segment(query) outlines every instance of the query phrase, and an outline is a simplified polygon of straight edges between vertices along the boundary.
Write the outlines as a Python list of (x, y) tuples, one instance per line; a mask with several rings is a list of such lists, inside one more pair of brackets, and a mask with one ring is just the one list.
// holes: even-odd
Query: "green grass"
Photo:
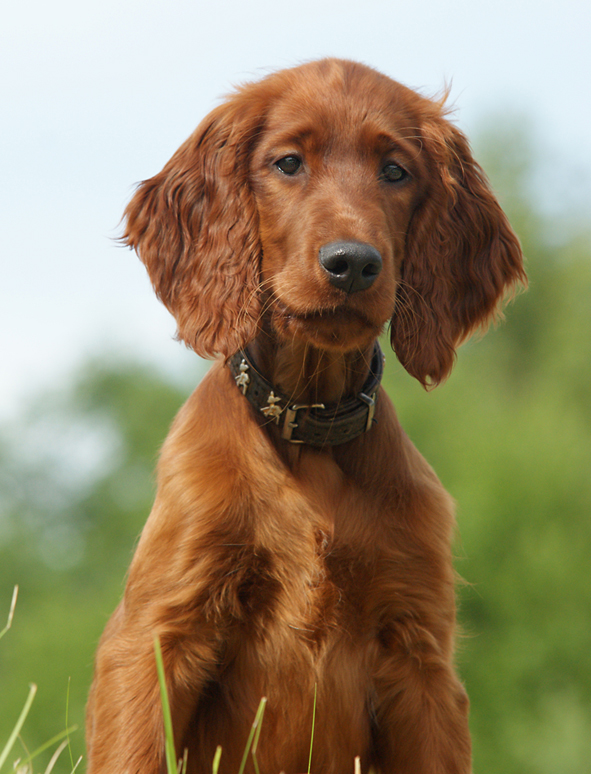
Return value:
[[(187, 750), (184, 751), (183, 758), (177, 760), (176, 756), (172, 720), (160, 643), (157, 635), (154, 639), (154, 647), (161, 698), (165, 736), (165, 753), (167, 769), (167, 774), (185, 774), (187, 763)], [(263, 717), (267, 700), (264, 696), (260, 702), (251, 727), (239, 769), (237, 774), (243, 774), (250, 752), (256, 774), (260, 774), (257, 757), (257, 752)], [(213, 774), (218, 773), (222, 751), (222, 747), (218, 746), (215, 753), (212, 768)]]
[[(163, 713), (163, 718), (165, 734), (165, 752), (167, 768), (167, 774), (185, 774), (187, 763), (187, 752), (186, 748), (182, 759), (177, 760), (176, 755), (171, 714), (161, 649), (159, 639), (156, 635), (154, 639), (154, 647)], [(267, 699), (263, 696), (260, 701), (249, 733), (240, 765), (237, 774), (243, 774), (250, 753), (252, 758), (255, 774), (260, 774), (257, 756), (258, 746)], [(316, 713), (317, 685), (314, 689), (313, 711), (308, 768), (308, 774), (310, 774), (313, 746)], [(222, 747), (217, 746), (212, 765), (212, 774), (218, 774), (222, 751)], [(360, 774), (359, 759), (355, 758), (355, 774)]]
[[(7, 741), (0, 751), (0, 774), (2, 773), (15, 744), (19, 739), (24, 751), (24, 756), (13, 762), (13, 770), (21, 774), (33, 774), (32, 763), (38, 756), (57, 745), (43, 774), (50, 774), (65, 749), (69, 748), (70, 762), (70, 774), (74, 774), (83, 759), (81, 755), (74, 764), (70, 743), (69, 735), (78, 729), (75, 725), (68, 727), (69, 698), (69, 683), (66, 701), (66, 728), (31, 753), (26, 748), (20, 734), (35, 698), (37, 686), (31, 683), (26, 701)], [(163, 714), (163, 721), (165, 736), (165, 754), (167, 774), (186, 774), (188, 752), (185, 748), (182, 758), (177, 759), (175, 747), (172, 720), (161, 648), (158, 637), (154, 637), (154, 648)], [(257, 753), (267, 698), (261, 697), (247, 740), (241, 762), (237, 774), (243, 774), (250, 754), (256, 774), (260, 774)], [(18, 594), (18, 586), (15, 586), (5, 627), (0, 632), (0, 639), (6, 635), (12, 625)], [(316, 716), (317, 685), (314, 690), (311, 734), (308, 767), (309, 774), (311, 767)], [(223, 749), (218, 745), (212, 764), (212, 774), (218, 774)], [(355, 758), (354, 774), (361, 774), (359, 758)]]
[[(69, 734), (77, 730), (77, 726), (72, 726), (59, 733), (32, 753), (28, 752), (20, 736), (21, 732), (34, 700), (38, 687), (34, 684), (30, 684), (27, 698), (19, 716), (7, 741), (0, 751), (0, 773), (6, 763), (15, 744), (19, 739), (25, 752), (25, 758), (18, 758), (12, 767), (21, 774), (32, 774), (33, 770), (31, 764), (34, 759), (44, 752), (60, 742), (53, 754), (45, 770), (45, 774), (50, 774), (63, 750), (69, 746)], [(12, 625), (18, 594), (18, 586), (15, 586), (13, 592), (6, 625), (0, 632), (0, 639), (6, 635)], [(70, 757), (72, 765), (70, 774), (74, 774), (82, 759), (82, 755), (74, 766), (70, 748)], [(66, 727), (67, 725), (68, 703), (67, 701), (66, 714)]]

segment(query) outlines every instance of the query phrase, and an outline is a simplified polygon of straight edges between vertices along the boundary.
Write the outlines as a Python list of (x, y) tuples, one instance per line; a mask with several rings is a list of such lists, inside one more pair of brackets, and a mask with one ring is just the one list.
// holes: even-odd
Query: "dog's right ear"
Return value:
[(258, 333), (259, 317), (258, 285), (261, 249), (258, 234), (258, 218), (248, 176), (250, 151), (264, 118), (264, 111), (259, 100), (246, 87), (209, 114), (193, 134), (177, 151), (159, 174), (141, 184), (125, 212), (125, 230), (122, 241), (136, 250), (146, 268), (158, 296), (176, 319), (179, 338), (203, 357), (210, 357), (219, 353), (227, 357), (245, 346)]

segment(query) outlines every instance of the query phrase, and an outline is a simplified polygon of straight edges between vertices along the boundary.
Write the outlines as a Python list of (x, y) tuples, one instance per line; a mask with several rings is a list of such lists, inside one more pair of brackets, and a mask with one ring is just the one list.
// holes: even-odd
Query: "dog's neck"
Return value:
[(374, 348), (373, 342), (365, 349), (342, 353), (319, 349), (301, 341), (280, 342), (268, 335), (261, 335), (249, 345), (248, 350), (257, 368), (267, 380), (295, 402), (308, 404), (317, 403), (336, 404), (342, 399), (356, 394), (361, 388), (368, 376)]

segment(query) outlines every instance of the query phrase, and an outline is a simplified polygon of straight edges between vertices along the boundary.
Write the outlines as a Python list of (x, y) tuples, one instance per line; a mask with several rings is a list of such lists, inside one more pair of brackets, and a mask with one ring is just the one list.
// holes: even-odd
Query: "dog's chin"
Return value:
[(279, 339), (287, 341), (300, 340), (317, 348), (335, 352), (346, 352), (360, 349), (369, 346), (381, 333), (384, 323), (375, 323), (360, 312), (347, 309), (326, 310), (305, 314), (298, 314), (284, 307), (275, 309), (272, 318), (273, 327)]

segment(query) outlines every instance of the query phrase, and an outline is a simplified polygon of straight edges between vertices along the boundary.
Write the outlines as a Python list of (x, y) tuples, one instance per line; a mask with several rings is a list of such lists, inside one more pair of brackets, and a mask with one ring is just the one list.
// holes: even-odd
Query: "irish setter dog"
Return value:
[(445, 108), (361, 64), (330, 58), (281, 71), (239, 89), (209, 115), (156, 176), (142, 183), (126, 211), (125, 243), (136, 249), (160, 298), (176, 318), (179, 338), (200, 354), (217, 360), (177, 417), (161, 452), (156, 500), (131, 564), (125, 594), (100, 641), (87, 721), (89, 774), (156, 774), (165, 771), (163, 720), (154, 653), (155, 634), (161, 641), (178, 757), (188, 750), (188, 772), (209, 773), (217, 745), (222, 747), (220, 773), (237, 774), (260, 697), (268, 697), (257, 754), (260, 774), (298, 774), (308, 770), (313, 710), (316, 714), (310, 771), (320, 774), (351, 774), (357, 756), (362, 770), (393, 774), (467, 774), (471, 769), (467, 695), (453, 668), (455, 610), (451, 542), (454, 527), (453, 504), (432, 470), (401, 429), (390, 400), (380, 386), (383, 357), (376, 341), (387, 325), (398, 360), (424, 386), (435, 386), (450, 373), (458, 344), (494, 318), (506, 293), (525, 280), (519, 245), (462, 133), (445, 119)]

